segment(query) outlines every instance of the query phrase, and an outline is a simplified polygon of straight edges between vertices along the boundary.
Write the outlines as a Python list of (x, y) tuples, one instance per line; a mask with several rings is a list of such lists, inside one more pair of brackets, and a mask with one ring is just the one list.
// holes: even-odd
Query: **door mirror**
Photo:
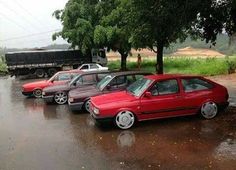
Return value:
[(148, 98), (151, 98), (152, 96), (151, 92), (145, 92), (145, 95), (144, 96)]
[(107, 90), (111, 90), (111, 85), (107, 85), (106, 88)]
[(53, 80), (55, 79), (51, 80), (51, 83), (54, 83), (55, 80)]

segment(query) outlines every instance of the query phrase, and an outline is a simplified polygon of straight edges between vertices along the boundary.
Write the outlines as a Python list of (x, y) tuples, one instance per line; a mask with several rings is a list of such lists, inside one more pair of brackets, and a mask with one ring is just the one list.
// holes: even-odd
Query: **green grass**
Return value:
[[(233, 57), (226, 57), (221, 59), (211, 58), (201, 59), (203, 58), (170, 58), (166, 57), (164, 61), (164, 72), (167, 73), (172, 73), (189, 74), (193, 74), (206, 76), (210, 76), (224, 74), (228, 74), (229, 68), (236, 69), (236, 56), (231, 56)], [(155, 61), (145, 60), (142, 62), (141, 69), (144, 70), (152, 72), (155, 72)], [(121, 64), (117, 61), (113, 61), (108, 63), (108, 67), (111, 69), (119, 69)], [(137, 66), (136, 62), (127, 62), (127, 66), (128, 70), (136, 70)]]

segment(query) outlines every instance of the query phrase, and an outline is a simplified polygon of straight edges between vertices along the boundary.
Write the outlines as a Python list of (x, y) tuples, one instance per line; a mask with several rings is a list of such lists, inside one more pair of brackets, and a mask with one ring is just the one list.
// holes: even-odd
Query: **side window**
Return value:
[(138, 80), (144, 77), (144, 75), (135, 75), (136, 80)]
[(125, 76), (119, 76), (115, 78), (109, 83), (111, 86), (115, 86), (120, 85), (125, 83)]
[(135, 75), (128, 75), (127, 77), (126, 75), (126, 80), (128, 85), (129, 85), (136, 81)]
[(87, 65), (85, 65), (81, 67), (81, 70), (89, 69), (89, 66)]
[(193, 78), (189, 79), (182, 79), (181, 81), (185, 92), (190, 92), (202, 90), (210, 89), (214, 86), (212, 84), (208, 83), (208, 82), (198, 78)]
[(179, 92), (179, 88), (177, 80), (173, 79), (169, 80), (167, 80), (158, 82), (152, 87), (150, 91), (153, 96), (161, 95), (174, 94), (178, 93)]
[(96, 83), (96, 78), (94, 74), (90, 75), (87, 75), (81, 76), (79, 80), (77, 81), (77, 85), (81, 84), (80, 85), (82, 84), (84, 85), (88, 84), (92, 84)]
[(102, 79), (108, 75), (109, 74), (104, 74), (106, 73), (102, 74), (97, 74), (97, 77), (98, 81), (102, 80)]
[(79, 74), (77, 73), (71, 73), (71, 80), (77, 76)]
[(58, 77), (58, 81), (69, 80), (71, 79), (70, 73), (65, 73), (67, 74), (59, 74)]
[(90, 67), (91, 69), (95, 69), (100, 68), (95, 64), (91, 64)]

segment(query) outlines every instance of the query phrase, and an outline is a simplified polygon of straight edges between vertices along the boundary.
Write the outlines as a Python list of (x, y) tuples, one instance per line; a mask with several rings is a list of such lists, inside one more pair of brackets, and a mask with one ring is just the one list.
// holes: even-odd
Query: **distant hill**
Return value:
[[(166, 54), (171, 54), (177, 52), (178, 49), (187, 48), (185, 47), (190, 47), (198, 49), (206, 49), (215, 50), (223, 54), (228, 55), (236, 54), (236, 43), (232, 43), (230, 47), (229, 46), (229, 37), (225, 34), (219, 34), (217, 38), (216, 45), (214, 46), (210, 44), (206, 44), (205, 41), (201, 41), (200, 39), (196, 40), (192, 40), (191, 38), (188, 38), (182, 43), (179, 42), (171, 44), (170, 47), (165, 49), (164, 52)], [(70, 45), (68, 44), (54, 44), (47, 46), (38, 48), (39, 49), (44, 49), (48, 50), (53, 49), (66, 49), (70, 48)], [(3, 55), (7, 52), (21, 51), (32, 50), (36, 50), (37, 48), (33, 48), (35, 49), (29, 48), (25, 49), (21, 49), (13, 48), (15, 49), (0, 48), (0, 55)]]
[(164, 50), (164, 53), (168, 54), (173, 53), (174, 53), (179, 49), (186, 48), (184, 47), (189, 47), (203, 49), (210, 49), (214, 50), (219, 51), (219, 52), (227, 55), (236, 54), (236, 44), (232, 44), (230, 48), (229, 45), (229, 39), (228, 35), (224, 34), (219, 34), (217, 38), (216, 45), (214, 46), (210, 44), (206, 44), (206, 42), (199, 39), (197, 40), (192, 40), (191, 38), (187, 38), (183, 43), (178, 42), (178, 43), (171, 44), (170, 47)]

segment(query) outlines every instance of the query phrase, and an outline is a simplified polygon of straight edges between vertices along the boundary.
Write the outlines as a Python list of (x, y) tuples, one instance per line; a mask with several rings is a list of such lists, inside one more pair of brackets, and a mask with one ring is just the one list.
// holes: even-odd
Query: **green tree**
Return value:
[(157, 53), (157, 61), (156, 72), (162, 74), (163, 72), (163, 48), (168, 47), (171, 43), (175, 43), (177, 40), (184, 41), (189, 33), (194, 38), (200, 38), (215, 45), (217, 35), (225, 31), (230, 35), (236, 31), (236, 13), (235, 0), (221, 0), (219, 1), (213, 0), (148, 0), (150, 1), (143, 0), (131, 0), (130, 24), (131, 40), (132, 44), (136, 47), (148, 47)]
[(187, 37), (189, 28), (191, 28), (193, 22), (196, 18), (199, 11), (204, 5), (203, 0), (185, 0), (187, 1), (179, 0), (148, 0), (150, 1), (142, 0), (131, 0), (130, 24), (130, 32), (132, 32), (130, 41), (132, 42), (135, 47), (147, 47), (151, 49), (157, 53), (157, 62), (156, 69), (157, 73), (162, 74), (163, 72), (163, 51), (164, 47), (168, 47), (172, 43), (179, 39), (182, 41)]
[(95, 0), (69, 0), (64, 9), (55, 11), (54, 14), (55, 17), (62, 22), (63, 27), (62, 31), (54, 34), (53, 39), (55, 39), (60, 36), (64, 39), (71, 43), (73, 48), (78, 48), (84, 51), (95, 47), (98, 48), (102, 48), (106, 47), (109, 51), (111, 49), (120, 53), (121, 57), (121, 69), (124, 70), (126, 69), (126, 60), (129, 53), (131, 49), (131, 45), (129, 42), (129, 33), (124, 26), (126, 19), (126, 8), (123, 8), (125, 1), (115, 0), (101, 0), (103, 1)]

